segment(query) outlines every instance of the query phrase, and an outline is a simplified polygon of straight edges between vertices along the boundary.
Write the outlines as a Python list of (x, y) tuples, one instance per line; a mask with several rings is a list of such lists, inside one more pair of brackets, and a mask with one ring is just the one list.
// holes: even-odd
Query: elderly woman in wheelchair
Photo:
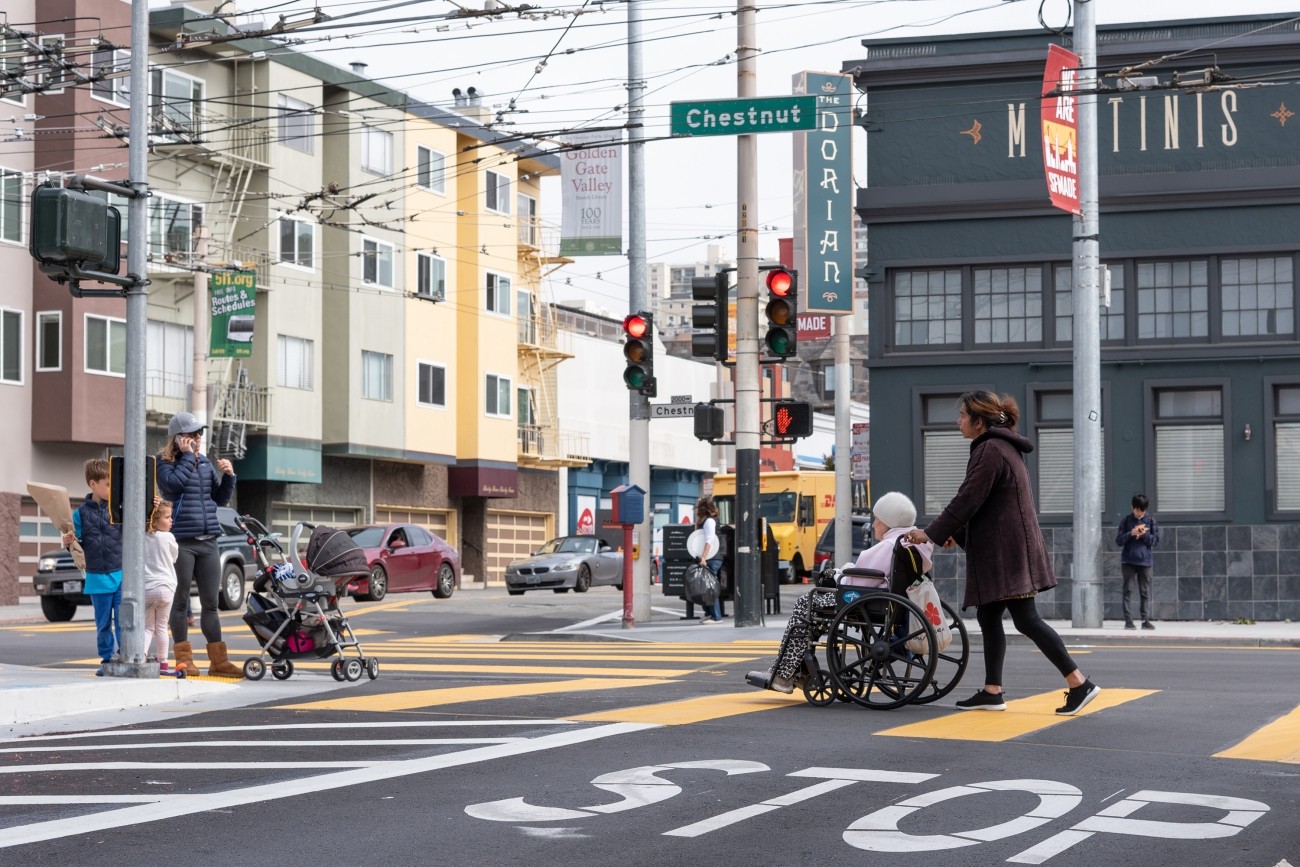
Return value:
[[(790, 694), (798, 684), (809, 702), (820, 706), (839, 699), (877, 708), (895, 707), (913, 701), (930, 701), (950, 691), (964, 670), (967, 652), (965, 640), (948, 655), (937, 645), (934, 624), (907, 595), (907, 588), (931, 570), (932, 542), (913, 544), (904, 537), (915, 526), (916, 508), (904, 493), (889, 492), (878, 499), (872, 509), (875, 544), (862, 552), (851, 567), (821, 572), (816, 588), (796, 602), (775, 660), (767, 671), (750, 672), (746, 680), (753, 686)], [(943, 604), (954, 634), (965, 632), (955, 611)], [(821, 669), (815, 653), (824, 646), (828, 669)]]

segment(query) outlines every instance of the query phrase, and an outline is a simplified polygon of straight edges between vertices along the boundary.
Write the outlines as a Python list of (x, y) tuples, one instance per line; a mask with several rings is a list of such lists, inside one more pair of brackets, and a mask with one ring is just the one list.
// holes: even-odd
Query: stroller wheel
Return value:
[(342, 682), (345, 680), (344, 671), (344, 661), (341, 659), (337, 659), (330, 665), (330, 672), (332, 677), (337, 681)]
[(291, 661), (283, 660), (272, 663), (271, 672), (274, 678), (278, 680), (286, 680), (291, 677), (294, 671), (294, 667)]
[(372, 657), (367, 660), (366, 666), (368, 678), (372, 680), (377, 679), (379, 672), (379, 663), (377, 659)]
[(247, 679), (255, 681), (260, 680), (265, 676), (266, 670), (266, 664), (259, 658), (249, 658), (243, 665), (243, 669), (244, 675)]
[(362, 661), (357, 658), (348, 658), (343, 665), (343, 671), (345, 679), (349, 682), (354, 682), (359, 680), (362, 676), (364, 672), (364, 667)]

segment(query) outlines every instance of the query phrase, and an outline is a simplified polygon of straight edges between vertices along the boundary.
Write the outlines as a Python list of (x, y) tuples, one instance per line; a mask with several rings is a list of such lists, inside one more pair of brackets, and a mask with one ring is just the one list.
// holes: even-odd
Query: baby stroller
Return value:
[[(294, 673), (293, 659), (335, 657), (329, 668), (332, 676), (339, 681), (359, 681), (363, 674), (374, 680), (380, 671), (377, 658), (365, 656), (346, 618), (338, 608), (338, 601), (353, 581), (370, 573), (364, 552), (345, 532), (300, 521), (292, 532), (288, 552), (280, 545), (279, 536), (251, 517), (243, 516), (239, 521), (256, 553), (260, 572), (247, 599), (243, 617), (262, 647), (260, 654), (245, 661), (242, 669), (249, 680), (260, 680), (266, 673), (268, 656), (273, 678), (286, 681)], [(312, 531), (303, 559), (297, 555), (303, 530)]]

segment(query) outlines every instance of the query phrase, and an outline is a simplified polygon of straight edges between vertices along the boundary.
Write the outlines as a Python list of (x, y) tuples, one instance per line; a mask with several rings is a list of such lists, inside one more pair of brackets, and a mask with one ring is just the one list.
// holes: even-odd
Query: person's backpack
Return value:
[(694, 604), (705, 606), (711, 606), (718, 600), (720, 587), (717, 577), (710, 569), (698, 563), (693, 563), (688, 568), (685, 574), (685, 595), (687, 600)]

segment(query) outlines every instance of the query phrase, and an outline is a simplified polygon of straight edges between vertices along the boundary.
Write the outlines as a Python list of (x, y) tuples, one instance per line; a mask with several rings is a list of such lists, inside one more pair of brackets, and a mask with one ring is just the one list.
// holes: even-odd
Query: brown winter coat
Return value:
[(973, 441), (965, 477), (951, 503), (924, 530), (937, 545), (952, 537), (966, 551), (966, 578), (964, 608), (1053, 588), (1057, 584), (1037, 519), (1030, 481), (1023, 455), (1033, 450), (1032, 442), (1008, 428), (991, 428)]

